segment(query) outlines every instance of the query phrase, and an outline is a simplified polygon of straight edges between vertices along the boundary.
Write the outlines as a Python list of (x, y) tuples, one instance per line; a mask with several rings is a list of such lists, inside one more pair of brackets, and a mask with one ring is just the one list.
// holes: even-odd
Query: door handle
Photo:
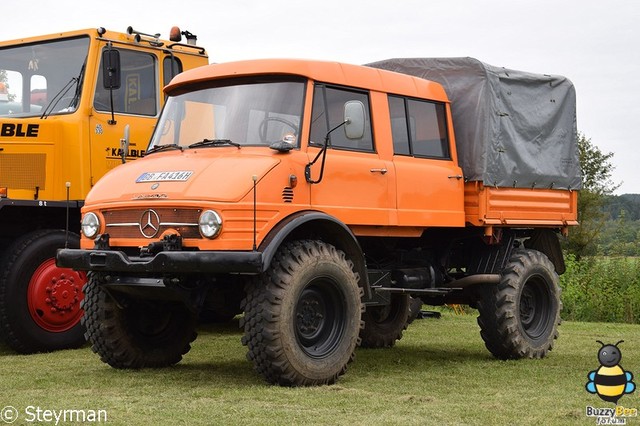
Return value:
[(459, 180), (463, 178), (463, 176), (461, 175), (449, 175), (448, 178), (451, 179), (455, 179)]
[(371, 171), (369, 172), (376, 173), (381, 173), (383, 175), (387, 173), (389, 171), (385, 168), (373, 168), (369, 170)]

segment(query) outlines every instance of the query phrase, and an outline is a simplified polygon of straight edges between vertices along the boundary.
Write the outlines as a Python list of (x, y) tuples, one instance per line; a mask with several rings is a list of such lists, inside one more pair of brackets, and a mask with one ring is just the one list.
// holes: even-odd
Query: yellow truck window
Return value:
[(121, 61), (121, 87), (113, 90), (113, 94), (102, 86), (103, 71), (101, 65), (94, 100), (94, 108), (98, 111), (109, 112), (111, 107), (111, 96), (113, 96), (113, 112), (120, 113), (153, 116), (157, 114), (158, 95), (156, 87), (156, 69), (157, 65), (155, 56), (147, 53), (122, 49), (120, 53)]
[(70, 113), (76, 110), (79, 102), (89, 44), (89, 37), (77, 37), (53, 41), (10, 46), (0, 49), (0, 116), (36, 116), (46, 114)]

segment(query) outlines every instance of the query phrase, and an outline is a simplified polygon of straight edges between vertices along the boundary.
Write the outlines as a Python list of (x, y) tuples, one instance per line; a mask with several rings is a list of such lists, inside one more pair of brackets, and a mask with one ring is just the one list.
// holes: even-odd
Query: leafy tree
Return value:
[(607, 216), (603, 209), (606, 197), (612, 194), (620, 185), (613, 182), (611, 178), (614, 167), (611, 163), (613, 153), (604, 153), (596, 146), (585, 135), (580, 133), (578, 139), (579, 158), (582, 171), (582, 189), (578, 197), (578, 218), (580, 226), (573, 229), (569, 236), (567, 247), (568, 251), (574, 254), (578, 260), (585, 255), (596, 254), (597, 249), (596, 240), (605, 224)]

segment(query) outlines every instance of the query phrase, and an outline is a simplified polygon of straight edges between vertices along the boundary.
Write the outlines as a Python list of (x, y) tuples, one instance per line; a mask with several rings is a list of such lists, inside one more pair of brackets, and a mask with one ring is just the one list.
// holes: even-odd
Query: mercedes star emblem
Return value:
[(140, 231), (145, 238), (152, 238), (156, 236), (159, 230), (160, 226), (160, 220), (159, 216), (156, 211), (149, 209), (142, 213), (139, 223), (139, 227)]

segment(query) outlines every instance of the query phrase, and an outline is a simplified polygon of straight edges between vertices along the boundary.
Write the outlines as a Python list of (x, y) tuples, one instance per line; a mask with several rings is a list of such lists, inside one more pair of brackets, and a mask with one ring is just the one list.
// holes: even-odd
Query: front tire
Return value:
[(242, 322), (245, 332), (242, 343), (248, 347), (248, 359), (253, 362), (256, 371), (270, 383), (288, 386), (301, 386), (331, 384), (346, 371), (347, 365), (353, 358), (361, 325), (362, 304), (361, 300), (362, 290), (358, 285), (359, 276), (353, 271), (353, 263), (347, 259), (344, 253), (331, 245), (320, 241), (299, 241), (286, 244), (280, 248), (263, 280), (257, 280), (248, 285), (246, 298), (243, 304), (245, 316)]
[(78, 347), (85, 343), (84, 330), (81, 324), (82, 311), (80, 307), (82, 297), (82, 288), (86, 281), (86, 274), (66, 268), (58, 268), (55, 263), (56, 250), (67, 246), (71, 248), (79, 248), (79, 235), (57, 230), (38, 230), (23, 236), (12, 243), (4, 253), (0, 268), (0, 333), (8, 345), (17, 352), (25, 354), (58, 350)]
[(546, 255), (538, 251), (529, 249), (521, 249), (514, 252), (501, 274), (501, 279), (498, 285), (487, 289), (478, 304), (479, 315), (478, 320), (482, 337), (488, 350), (496, 357), (500, 359), (542, 358), (548, 354), (558, 336), (557, 328), (560, 323), (560, 312), (562, 308), (558, 283), (559, 279), (552, 264)]
[(174, 302), (143, 300), (123, 295), (119, 296), (117, 302), (100, 284), (99, 274), (90, 273), (88, 282), (85, 288), (85, 296), (83, 303), (85, 314), (82, 321), (87, 330), (86, 337), (92, 346), (92, 350), (99, 355), (102, 361), (115, 368), (126, 369), (153, 368), (165, 367), (178, 363), (190, 349), (190, 344), (196, 337), (196, 317), (184, 305)]

